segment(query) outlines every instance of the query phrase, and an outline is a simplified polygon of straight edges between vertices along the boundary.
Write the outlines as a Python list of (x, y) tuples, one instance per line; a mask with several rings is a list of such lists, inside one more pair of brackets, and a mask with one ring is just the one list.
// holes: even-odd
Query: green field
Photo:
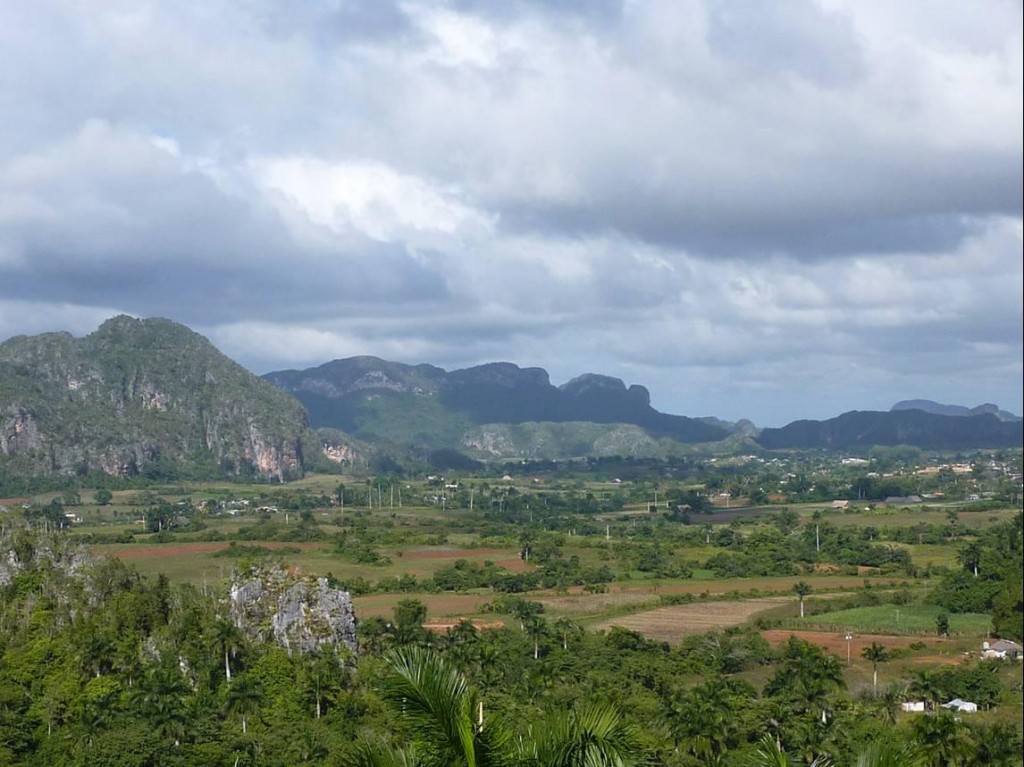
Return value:
[[(805, 619), (794, 618), (781, 624), (786, 628), (806, 630), (841, 631), (851, 631), (855, 633), (935, 636), (938, 616), (944, 611), (940, 607), (928, 605), (907, 605), (899, 606), (889, 604), (876, 606), (854, 608), (832, 612), (809, 615)], [(987, 636), (991, 630), (991, 617), (985, 614), (971, 613), (958, 614), (948, 613), (951, 636)]]

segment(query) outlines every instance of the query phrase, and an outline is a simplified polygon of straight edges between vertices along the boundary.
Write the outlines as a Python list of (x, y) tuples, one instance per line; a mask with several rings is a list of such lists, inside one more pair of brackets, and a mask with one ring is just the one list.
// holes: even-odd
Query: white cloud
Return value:
[(462, 201), (457, 190), (440, 188), (423, 179), (399, 173), (385, 164), (367, 160), (333, 163), (311, 158), (283, 157), (279, 158), (258, 158), (251, 161), (256, 183), (265, 189), (278, 192), (307, 216), (310, 221), (338, 233), (357, 231), (382, 242), (406, 242), (414, 246), (440, 245), (466, 234), (477, 236), (487, 233), (492, 227), (492, 219)]
[(960, 400), (1021, 398), (1022, 15), (1019, 3), (984, 0), (965, 13), (961, 3), (804, 0), (755, 8), (744, 2), (514, 3), (354, 0), (207, 2), (56, 0), (52, 3), (13, 3), (1, 28), (0, 112), (19, 116), (0, 124), (0, 282), (1, 332), (37, 331), (40, 317), (77, 329), (112, 310), (170, 316), (202, 327), (230, 352), (263, 369), (359, 353), (452, 365), (503, 359), (548, 366), (556, 380), (590, 369), (648, 384), (661, 407), (764, 420), (916, 396), (961, 392)]

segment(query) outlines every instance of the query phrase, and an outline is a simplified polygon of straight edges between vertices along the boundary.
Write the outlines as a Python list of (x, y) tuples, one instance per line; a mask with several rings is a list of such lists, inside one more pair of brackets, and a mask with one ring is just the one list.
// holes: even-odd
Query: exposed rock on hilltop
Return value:
[(331, 588), (325, 578), (297, 578), (278, 568), (253, 567), (244, 577), (233, 580), (230, 593), (232, 621), (251, 639), (272, 639), (287, 650), (306, 654), (316, 652), (325, 647), (345, 646), (353, 652), (356, 648), (355, 621), (350, 595), (347, 591)]
[(19, 474), (82, 474), (97, 472), (117, 475), (154, 474), (222, 474), (282, 480), (301, 476), (307, 416), (300, 404), (221, 354), (209, 341), (182, 325), (163, 319), (139, 320), (122, 315), (107, 321), (95, 332), (79, 340), (67, 333), (15, 337), (0, 345), (0, 469)]

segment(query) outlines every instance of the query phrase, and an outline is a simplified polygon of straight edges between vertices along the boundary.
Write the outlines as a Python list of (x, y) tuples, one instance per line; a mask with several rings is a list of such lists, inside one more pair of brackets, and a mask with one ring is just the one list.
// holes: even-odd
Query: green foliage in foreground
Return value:
[[(141, 577), (118, 561), (83, 563), (63, 533), (43, 536), (26, 529), (7, 529), (1, 542), (20, 564), (0, 591), (0, 764), (55, 767), (176, 765), (214, 767), (382, 764), (627, 764), (684, 767), (712, 764), (740, 767), (758, 760), (766, 734), (791, 765), (829, 758), (839, 765), (853, 765), (867, 745), (892, 740), (917, 745), (930, 765), (1020, 765), (1020, 728), (994, 724), (984, 715), (960, 721), (941, 712), (902, 718), (897, 707), (904, 693), (889, 689), (876, 696), (850, 695), (840, 662), (817, 647), (793, 638), (775, 650), (756, 631), (736, 630), (691, 637), (675, 649), (619, 627), (602, 634), (586, 633), (570, 620), (552, 620), (526, 600), (509, 604), (508, 628), (480, 631), (467, 622), (440, 636), (423, 630), (424, 607), (413, 598), (400, 603), (392, 621), (368, 620), (360, 625), (361, 652), (302, 656), (232, 631), (224, 609), (224, 594)], [(1001, 707), (1017, 699), (999, 681), (1004, 666), (986, 661), (930, 671), (903, 680), (912, 694), (933, 704), (958, 696)], [(619, 762), (598, 760), (608, 747), (619, 749)], [(588, 762), (581, 749), (593, 746), (595, 756)]]

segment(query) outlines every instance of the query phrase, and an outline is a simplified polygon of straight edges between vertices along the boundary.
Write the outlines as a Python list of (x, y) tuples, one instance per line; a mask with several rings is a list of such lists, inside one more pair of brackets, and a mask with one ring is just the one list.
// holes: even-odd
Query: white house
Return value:
[(908, 701), (901, 703), (901, 709), (905, 712), (925, 712), (925, 701)]
[(975, 703), (956, 698), (951, 701), (942, 705), (942, 707), (953, 711), (964, 712), (977, 712), (978, 708), (976, 703)]
[(1011, 640), (1001, 639), (990, 643), (986, 641), (982, 645), (982, 658), (994, 658), (1016, 660), (1022, 660), (1022, 646)]

